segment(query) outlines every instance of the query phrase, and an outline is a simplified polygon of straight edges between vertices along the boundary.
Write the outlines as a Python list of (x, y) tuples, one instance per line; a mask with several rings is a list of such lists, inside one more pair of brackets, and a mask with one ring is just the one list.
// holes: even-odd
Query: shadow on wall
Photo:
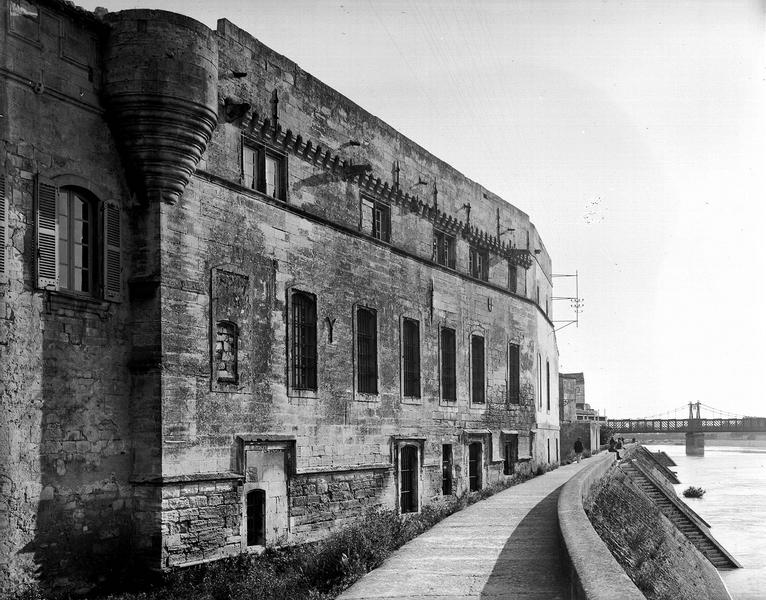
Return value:
[(568, 598), (570, 586), (568, 574), (562, 565), (557, 508), (561, 486), (539, 502), (517, 526), (500, 553), (492, 572), (481, 593), (481, 598), (494, 599), (506, 596), (509, 590), (528, 591), (536, 597), (555, 598)]
[[(33, 553), (37, 579), (43, 593), (65, 590), (83, 593), (121, 585), (133, 570), (133, 549), (139, 539), (132, 514), (141, 502), (140, 495), (135, 499), (129, 479), (132, 468), (131, 448), (125, 438), (132, 425), (129, 415), (128, 396), (120, 382), (128, 379), (127, 370), (121, 375), (113, 365), (125, 363), (115, 352), (123, 352), (118, 345), (107, 346), (107, 340), (115, 340), (114, 320), (101, 321), (99, 315), (61, 311), (47, 318), (44, 329), (41, 415), (40, 468), (40, 497), (37, 506), (35, 537), (20, 551)], [(152, 524), (144, 523), (143, 531), (153, 528), (160, 533), (156, 507)], [(156, 494), (154, 488), (148, 488), (148, 497)]]

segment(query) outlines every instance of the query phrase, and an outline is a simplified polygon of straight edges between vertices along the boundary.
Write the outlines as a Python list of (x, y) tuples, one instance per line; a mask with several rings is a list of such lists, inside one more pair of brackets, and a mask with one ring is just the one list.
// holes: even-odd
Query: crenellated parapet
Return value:
[(109, 120), (122, 152), (132, 187), (146, 199), (160, 199), (171, 204), (177, 201), (195, 170), (217, 124), (218, 47), (214, 32), (202, 24), (185, 16), (158, 10), (128, 10), (106, 15), (105, 19), (109, 27), (105, 53), (105, 96)]

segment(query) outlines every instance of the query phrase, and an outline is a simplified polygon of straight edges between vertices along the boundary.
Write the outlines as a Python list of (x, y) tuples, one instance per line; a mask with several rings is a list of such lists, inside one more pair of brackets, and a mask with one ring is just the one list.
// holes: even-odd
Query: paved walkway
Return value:
[(462, 599), (466, 598), (552, 600), (568, 598), (568, 578), (562, 566), (558, 527), (557, 502), (560, 490), (564, 483), (591, 461), (585, 459), (579, 464), (573, 463), (508, 489), (452, 515), (401, 548), (378, 568), (365, 576), (340, 596), (339, 600), (426, 598), (430, 600)]

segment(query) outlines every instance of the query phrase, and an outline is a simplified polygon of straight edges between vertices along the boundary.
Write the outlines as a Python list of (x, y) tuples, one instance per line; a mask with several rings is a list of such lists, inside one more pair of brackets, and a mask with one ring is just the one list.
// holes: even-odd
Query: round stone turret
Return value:
[(171, 203), (177, 201), (195, 170), (211, 136), (217, 120), (218, 47), (214, 32), (202, 24), (188, 17), (160, 10), (128, 10), (107, 14), (104, 20), (110, 26), (105, 55), (105, 91), (108, 117), (125, 160), (131, 185), (148, 200), (159, 199)]

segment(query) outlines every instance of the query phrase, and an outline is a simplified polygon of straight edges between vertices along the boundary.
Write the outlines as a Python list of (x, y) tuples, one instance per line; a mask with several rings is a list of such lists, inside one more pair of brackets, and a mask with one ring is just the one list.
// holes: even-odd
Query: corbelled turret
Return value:
[(202, 24), (185, 16), (158, 10), (127, 10), (106, 15), (105, 20), (110, 27), (106, 48), (105, 71), (105, 90), (108, 115), (128, 169), (131, 185), (146, 199), (159, 199), (174, 204), (183, 192), (209, 141), (217, 120), (218, 48), (214, 32)]

